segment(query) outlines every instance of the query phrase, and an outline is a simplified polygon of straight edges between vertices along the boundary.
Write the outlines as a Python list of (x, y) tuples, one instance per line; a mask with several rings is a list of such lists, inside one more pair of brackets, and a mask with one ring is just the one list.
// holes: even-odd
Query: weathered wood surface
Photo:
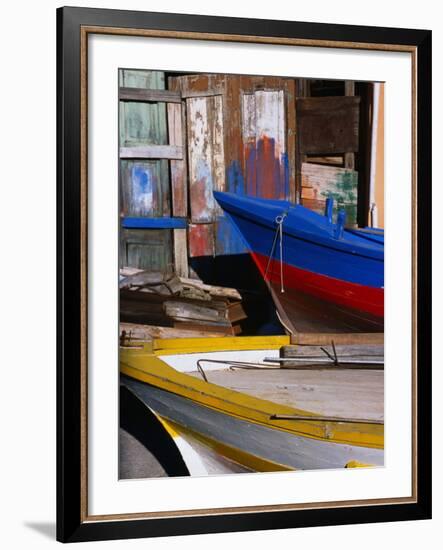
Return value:
[(211, 90), (207, 89), (209, 90), (199, 91), (200, 90), (194, 91), (189, 90), (181, 92), (181, 97), (184, 99), (192, 98), (199, 97), (197, 98), (206, 97), (220, 96), (222, 95), (221, 91), (216, 89), (215, 90)]
[[(145, 284), (159, 284), (169, 280), (174, 276), (171, 274), (166, 274), (162, 272), (152, 272), (132, 267), (125, 266), (120, 269), (120, 275), (121, 279), (120, 288), (127, 288), (130, 286), (142, 286)], [(242, 300), (242, 296), (237, 289), (206, 284), (199, 280), (185, 277), (177, 277), (183, 288), (194, 288), (198, 290), (198, 295), (206, 294), (210, 297), (218, 298), (228, 300), (235, 302)]]
[(173, 233), (174, 243), (174, 264), (176, 273), (180, 276), (187, 276), (189, 272), (188, 260), (187, 229), (174, 229), (174, 235)]
[(130, 288), (132, 286), (157, 285), (164, 283), (168, 279), (164, 272), (148, 271), (138, 270), (132, 274), (126, 275), (124, 279), (120, 281), (119, 286), (120, 289)]
[(314, 345), (329, 345), (332, 339), (337, 344), (341, 344), (345, 345), (350, 344), (384, 344), (384, 332), (378, 332), (369, 333), (359, 332), (329, 333), (313, 332), (309, 333), (303, 332), (297, 332), (291, 336), (291, 343), (295, 344)]
[[(187, 216), (188, 212), (187, 171), (186, 155), (180, 160), (170, 160), (171, 193), (172, 197), (172, 208), (173, 216)], [(185, 125), (184, 110), (181, 104), (168, 104), (168, 121), (169, 139), (170, 145), (179, 146), (184, 150), (186, 146), (185, 139)], [(174, 231), (174, 256), (175, 270), (179, 276), (187, 276), (189, 272), (188, 261), (187, 231), (178, 229)]]
[[(281, 294), (279, 285), (272, 283), (270, 287), (272, 297), (279, 313), (288, 329), (295, 335), (299, 333), (312, 333), (312, 338), (316, 338), (318, 334), (332, 334), (336, 335), (354, 333), (378, 333), (383, 332), (383, 320), (368, 314), (340, 306), (307, 294), (293, 290)], [(330, 337), (328, 344), (334, 338)]]
[(119, 87), (119, 100), (122, 101), (159, 102), (174, 103), (181, 103), (181, 98), (179, 93), (168, 90), (155, 90), (143, 89), (135, 87)]
[(247, 315), (243, 305), (241, 302), (237, 302), (228, 305), (227, 314), (227, 316), (232, 323), (234, 323), (243, 320), (247, 318)]
[[(164, 158), (148, 159), (138, 159), (133, 157), (120, 160), (120, 214), (124, 217), (141, 217), (158, 218), (171, 216), (171, 200), (169, 186), (169, 173), (168, 160)], [(141, 147), (146, 149), (159, 151), (168, 146), (166, 104), (138, 101), (119, 101), (120, 147), (124, 155), (135, 148)], [(135, 267), (166, 271), (170, 269), (173, 261), (172, 252), (173, 243), (171, 230), (132, 229), (122, 228), (120, 235), (120, 265), (131, 265)], [(141, 93), (152, 91), (163, 94), (165, 87), (165, 76), (163, 71), (148, 71), (123, 69), (119, 71), (119, 88), (139, 89)]]
[(180, 281), (185, 285), (198, 288), (199, 289), (208, 292), (211, 296), (231, 299), (232, 300), (241, 300), (242, 297), (238, 290), (232, 288), (209, 285), (195, 279), (180, 277)]
[(179, 320), (199, 320), (206, 321), (204, 320), (213, 321), (226, 320), (226, 311), (221, 311), (214, 308), (177, 301), (168, 300), (164, 304), (165, 313), (171, 318)]
[(171, 272), (173, 268), (172, 247), (172, 230), (162, 229), (164, 230), (135, 230), (121, 229), (120, 252), (119, 258), (121, 266), (133, 266), (142, 269), (157, 271)]
[(225, 172), (223, 134), (223, 120), (222, 99), (220, 95), (211, 97), (194, 97), (186, 100), (189, 167), (189, 181), (192, 222), (215, 222), (215, 214), (218, 207), (213, 196), (213, 190), (225, 190)]
[(207, 330), (212, 332), (216, 331), (218, 335), (235, 336), (241, 334), (241, 329), (240, 325), (232, 325), (229, 323), (212, 322), (205, 320), (176, 320), (174, 323), (174, 328), (182, 330)]
[(358, 174), (356, 171), (339, 167), (321, 165), (310, 163), (302, 163), (302, 204), (320, 213), (324, 213), (325, 202), (328, 197), (333, 197), (335, 210), (339, 208), (345, 209), (347, 216), (346, 222), (351, 225), (356, 224), (357, 219)]
[[(187, 185), (186, 162), (186, 155), (183, 155), (182, 159), (178, 160), (171, 160), (170, 164), (171, 170), (172, 208), (174, 216), (182, 217), (187, 217)], [(169, 139), (170, 145), (185, 148), (185, 138), (183, 125), (184, 123), (182, 109), (182, 105), (168, 105), (168, 119)]]
[[(128, 288), (128, 280), (140, 284), (146, 283), (146, 279), (139, 273), (133, 273), (120, 283), (125, 287), (120, 290), (120, 318), (122, 322), (172, 327), (178, 323), (187, 323), (186, 326), (177, 325), (177, 328), (204, 331), (222, 332), (228, 334), (236, 334), (241, 330), (237, 323), (246, 318), (246, 313), (241, 303), (219, 295), (215, 298), (203, 289), (182, 283), (178, 277), (164, 278), (163, 283), (159, 274), (149, 279), (151, 286), (137, 287)], [(177, 283), (175, 287), (170, 288), (169, 282)], [(215, 291), (221, 291), (220, 287), (215, 287)], [(196, 329), (194, 325), (203, 325)]]
[[(120, 147), (131, 147), (152, 144), (167, 145), (166, 103), (160, 103), (134, 102), (121, 101), (119, 105), (120, 117)], [(160, 71), (137, 71), (124, 69), (119, 71), (119, 81), (120, 87), (126, 87), (137, 88), (144, 91), (148, 91), (157, 90), (163, 94), (165, 86), (164, 72)]]
[(120, 159), (176, 159), (180, 160), (183, 159), (184, 151), (182, 146), (170, 145), (149, 145), (145, 146), (125, 147), (120, 147)]
[[(277, 403), (319, 414), (344, 418), (364, 418), (376, 420), (384, 420), (384, 373), (380, 371), (357, 370), (347, 371), (317, 371), (277, 369), (269, 370), (257, 369), (253, 370), (237, 369), (227, 369), (221, 370), (211, 370), (207, 375), (209, 382)], [(193, 372), (196, 377), (202, 376), (197, 372)]]
[[(355, 168), (355, 152), (344, 152), (344, 163), (345, 167), (354, 170)], [(355, 96), (355, 85), (354, 81), (349, 81), (349, 80), (344, 83), (345, 92), (345, 96)]]
[(194, 330), (188, 330), (170, 327), (160, 327), (131, 323), (120, 323), (120, 337), (121, 345), (126, 345), (131, 342), (144, 341), (150, 341), (154, 339), (187, 338), (216, 337), (220, 336), (220, 331)]
[[(334, 363), (323, 350), (327, 350), (331, 357), (334, 357), (334, 346), (337, 358), (338, 368), (355, 369), (378, 368), (383, 369), (384, 351), (384, 345), (380, 344), (338, 344), (334, 345), (314, 346), (295, 345), (283, 346), (280, 350), (280, 358), (285, 359), (281, 363), (281, 368), (318, 368), (319, 366), (326, 369), (335, 368)], [(361, 365), (359, 362), (368, 362), (366, 366)], [(308, 362), (303, 362), (303, 359), (308, 359)], [(291, 361), (291, 359), (297, 359), (297, 361)], [(345, 361), (344, 365), (340, 361)]]
[(287, 199), (289, 194), (288, 164), (286, 150), (286, 123), (284, 93), (282, 89), (275, 91), (257, 91), (252, 94), (243, 94), (242, 122), (245, 163), (245, 170), (246, 186), (248, 195), (266, 198), (276, 198)]
[(158, 161), (150, 160), (120, 160), (120, 204), (121, 214), (125, 217), (157, 217), (170, 216), (170, 194), (168, 181), (165, 177), (165, 167), (167, 170), (167, 160)]
[[(384, 357), (384, 346), (379, 344), (338, 344), (334, 346), (338, 357), (346, 358), (369, 357)], [(331, 342), (327, 346), (294, 345), (284, 346), (280, 349), (280, 356), (285, 358), (298, 357), (327, 357), (325, 353), (320, 349), (323, 347), (333, 355), (333, 348), (331, 343), (334, 339), (332, 338)]]
[(298, 132), (300, 140), (299, 146), (302, 154), (329, 154), (353, 152), (357, 152), (359, 147), (358, 137), (359, 133), (359, 97), (332, 97), (298, 98), (296, 104)]
[[(200, 152), (197, 146), (192, 157), (199, 160), (199, 166), (189, 167), (190, 174), (201, 174), (193, 179), (200, 187), (208, 189), (212, 178), (212, 188), (237, 193), (245, 193), (248, 183), (246, 175), (246, 160), (250, 159), (250, 167), (254, 164), (254, 155), (258, 154), (263, 165), (259, 170), (259, 184), (267, 188), (273, 198), (282, 197), (280, 188), (272, 189), (272, 183), (267, 176), (272, 173), (272, 179), (277, 178), (279, 185), (285, 189), (285, 198), (296, 199), (295, 178), (295, 79), (266, 76), (249, 76), (202, 74), (169, 78), (169, 88), (179, 91), (189, 107), (189, 102), (199, 102), (201, 109), (187, 109), (187, 127), (194, 126), (194, 136), (200, 133), (203, 139), (197, 145), (206, 151)], [(244, 245), (216, 203), (206, 199), (204, 192), (193, 192), (191, 187), (191, 203), (194, 207), (192, 222), (206, 222), (214, 224), (213, 230), (191, 230), (191, 238), (195, 250), (193, 256), (198, 256), (202, 250), (208, 255), (218, 255), (247, 253)], [(249, 141), (242, 136), (243, 116), (243, 98), (245, 94), (259, 100), (256, 104), (261, 120), (254, 128), (257, 145), (249, 147)], [(216, 131), (213, 140), (210, 119), (213, 112), (212, 121), (216, 120), (215, 128), (225, 124), (222, 132)], [(251, 176), (250, 185), (257, 186), (256, 175), (253, 167), (248, 171)], [(271, 106), (280, 119), (277, 123), (272, 120)], [(283, 157), (275, 154), (276, 150), (281, 150)], [(199, 246), (197, 240), (208, 240)], [(268, 130), (269, 136), (261, 136)], [(282, 127), (285, 134), (282, 138)], [(195, 122), (190, 122), (192, 116)]]
[(189, 251), (189, 257), (210, 256), (215, 256), (215, 242), (214, 225), (213, 223), (205, 224), (194, 224), (190, 223), (188, 227)]

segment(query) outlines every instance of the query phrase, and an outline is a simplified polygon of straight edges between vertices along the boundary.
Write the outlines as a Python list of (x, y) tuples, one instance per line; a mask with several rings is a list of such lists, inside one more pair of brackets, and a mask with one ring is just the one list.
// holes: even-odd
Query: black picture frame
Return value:
[[(271, 529), (426, 519), (431, 517), (431, 175), (431, 31), (393, 28), (338, 25), (315, 23), (250, 19), (68, 7), (57, 9), (57, 178), (58, 182), (57, 265), (58, 284), (57, 297), (57, 540), (66, 542)], [(81, 52), (82, 30), (86, 27), (150, 30), (293, 39), (301, 41), (321, 41), (325, 44), (350, 43), (407, 47), (415, 52), (416, 76), (416, 303), (416, 349), (417, 365), (415, 385), (416, 469), (416, 493), (414, 501), (383, 504), (305, 509), (287, 509), (244, 513), (232, 511), (208, 515), (200, 513), (181, 517), (152, 517), (148, 519), (96, 519), (90, 521), (84, 511), (84, 495), (81, 488), (85, 481), (84, 463), (86, 450), (82, 433), (85, 405), (85, 374), (80, 367), (86, 344), (84, 321), (82, 317), (82, 284), (84, 289), (85, 260), (82, 256), (82, 208), (86, 207), (81, 187), (82, 169), (82, 124)]]

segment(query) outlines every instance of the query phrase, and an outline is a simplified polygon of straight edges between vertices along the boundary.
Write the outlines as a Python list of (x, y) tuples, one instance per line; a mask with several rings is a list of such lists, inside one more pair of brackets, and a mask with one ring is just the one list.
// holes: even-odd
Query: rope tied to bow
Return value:
[(275, 217), (275, 222), (277, 225), (272, 246), (270, 255), (268, 260), (264, 278), (267, 279), (267, 276), (273, 256), (277, 241), (279, 237), (279, 244), (280, 266), (280, 292), (283, 293), (285, 292), (284, 286), (283, 267), (283, 223), (286, 217), (287, 217), (287, 213), (284, 213)]

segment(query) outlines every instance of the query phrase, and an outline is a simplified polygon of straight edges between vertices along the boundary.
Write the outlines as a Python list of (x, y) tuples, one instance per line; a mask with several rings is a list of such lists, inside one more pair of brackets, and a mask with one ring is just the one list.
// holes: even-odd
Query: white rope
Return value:
[(280, 264), (280, 275), (281, 293), (285, 292), (284, 288), (283, 267), (283, 222), (287, 215), (288, 214), (284, 213), (275, 217), (275, 222), (277, 226), (271, 250), (264, 276), (265, 280), (267, 279), (267, 275), (274, 252), (277, 240), (278, 236), (279, 238)]

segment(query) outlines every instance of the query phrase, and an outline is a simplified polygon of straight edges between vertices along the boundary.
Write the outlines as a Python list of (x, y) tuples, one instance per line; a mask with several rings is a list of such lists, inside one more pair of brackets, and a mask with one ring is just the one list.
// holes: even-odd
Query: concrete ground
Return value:
[(127, 432), (120, 428), (119, 433), (119, 479), (125, 479), (148, 478), (167, 477), (166, 472), (150, 451), (143, 446), (140, 442)]

